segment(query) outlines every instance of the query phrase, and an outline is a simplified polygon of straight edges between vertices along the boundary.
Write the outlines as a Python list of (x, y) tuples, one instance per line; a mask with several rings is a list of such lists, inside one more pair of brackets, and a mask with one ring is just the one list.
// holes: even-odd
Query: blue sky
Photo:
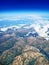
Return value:
[(39, 15), (48, 17), (47, 16), (49, 17), (49, 0), (0, 0), (0, 23), (1, 25), (1, 21), (6, 19), (7, 21), (8, 19), (11, 20), (12, 19), (13, 20), (17, 18), (18, 20), (20, 15), (22, 18), (23, 16), (32, 15), (37, 15), (38, 16)]
[(49, 11), (49, 0), (0, 0), (0, 13), (3, 12), (14, 12), (12, 11), (20, 12), (25, 11), (23, 12), (28, 11), (36, 11), (34, 12), (39, 11), (47, 11), (45, 12)]

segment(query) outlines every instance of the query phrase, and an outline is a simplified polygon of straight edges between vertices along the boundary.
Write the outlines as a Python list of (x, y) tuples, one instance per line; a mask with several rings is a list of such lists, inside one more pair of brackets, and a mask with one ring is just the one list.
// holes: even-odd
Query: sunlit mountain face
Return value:
[(49, 65), (49, 1), (47, 0), (0, 0), (0, 65)]

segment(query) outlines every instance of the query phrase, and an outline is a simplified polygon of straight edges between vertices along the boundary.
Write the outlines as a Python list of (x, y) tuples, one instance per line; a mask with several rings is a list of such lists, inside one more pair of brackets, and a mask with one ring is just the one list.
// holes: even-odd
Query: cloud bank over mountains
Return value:
[[(27, 28), (25, 29), (29, 28), (33, 28), (37, 31), (35, 32), (38, 32), (39, 35), (47, 39), (48, 41), (49, 37), (48, 33), (49, 35), (49, 29), (48, 31), (49, 27), (49, 16), (43, 16), (33, 15), (30, 15), (26, 16), (19, 16), (15, 17), (17, 16), (13, 17), (14, 16), (10, 17), (8, 17), (4, 18), (6, 17), (0, 18), (0, 22), (3, 21), (3, 23), (5, 19), (6, 22), (9, 21), (11, 22), (10, 24), (9, 22), (10, 26), (6, 26), (2, 27), (0, 30), (5, 31), (9, 28), (13, 29), (12, 28), (18, 29), (21, 28)], [(12, 20), (14, 23), (18, 22), (18, 24), (12, 25), (12, 24)], [(4, 24), (6, 25), (6, 23)]]

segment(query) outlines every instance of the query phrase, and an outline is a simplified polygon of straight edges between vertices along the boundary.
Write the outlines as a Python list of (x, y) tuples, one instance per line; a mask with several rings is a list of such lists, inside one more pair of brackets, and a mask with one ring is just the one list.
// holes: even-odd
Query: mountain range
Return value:
[[(33, 17), (31, 16), (32, 17), (28, 16), (30, 17), (25, 18), (27, 17), (24, 18), (20, 18), (17, 22), (18, 22), (17, 26), (14, 22), (13, 20), (12, 22), (13, 19), (10, 20), (12, 21), (9, 21), (9, 17), (8, 20), (10, 23), (9, 23), (10, 25), (8, 25), (4, 26), (6, 25), (0, 26), (0, 65), (49, 65), (49, 21), (48, 23), (49, 19), (45, 18), (38, 17), (34, 16)], [(11, 24), (13, 22), (15, 24), (11, 25), (10, 22)], [(5, 21), (5, 19), (3, 18), (4, 20), (1, 21)], [(7, 23), (7, 20), (6, 21)], [(34, 21), (36, 22), (33, 22)]]

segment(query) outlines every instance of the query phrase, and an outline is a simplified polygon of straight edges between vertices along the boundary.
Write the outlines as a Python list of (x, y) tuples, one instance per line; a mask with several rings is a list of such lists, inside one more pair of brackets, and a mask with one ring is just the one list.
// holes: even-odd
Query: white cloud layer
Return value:
[(30, 28), (34, 27), (34, 28), (38, 33), (39, 35), (47, 39), (48, 41), (49, 37), (46, 32), (49, 27), (49, 17), (48, 15), (48, 19), (46, 15), (44, 19), (44, 15), (42, 18), (42, 16), (34, 15), (29, 15), (31, 16), (28, 16), (24, 17), (26, 16), (22, 17), (24, 16), (20, 17), (22, 16), (12, 17), (6, 17), (5, 19), (5, 17), (1, 19), (0, 18), (0, 22), (2, 20), (12, 20), (10, 21), (14, 20), (12, 21), (17, 20), (22, 20), (20, 19), (26, 20), (22, 18), (29, 18), (30, 20), (34, 20), (35, 23), (31, 22), (31, 24), (29, 26), (25, 24), (20, 24), (16, 26), (13, 26), (1, 28), (2, 31), (6, 31), (8, 27), (9, 28), (14, 28), (12, 27), (21, 28), (23, 25), (25, 29), (26, 28)]

